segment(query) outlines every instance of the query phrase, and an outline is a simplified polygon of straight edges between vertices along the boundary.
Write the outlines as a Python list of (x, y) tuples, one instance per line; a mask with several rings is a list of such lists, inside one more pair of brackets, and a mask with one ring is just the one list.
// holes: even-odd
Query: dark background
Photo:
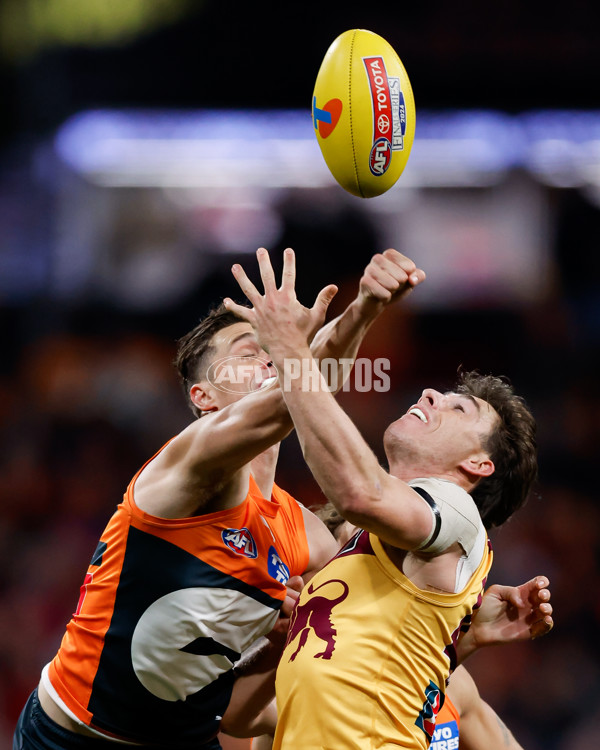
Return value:
[(470, 0), (458, 4), (435, 2), (404, 4), (381, 2), (368, 11), (363, 4), (293, 3), (239, 3), (193, 2), (182, 20), (122, 45), (98, 48), (56, 47), (42, 50), (31, 60), (5, 66), (2, 128), (5, 137), (55, 128), (70, 114), (92, 107), (247, 107), (302, 108), (310, 105), (313, 83), (325, 50), (337, 35), (350, 28), (366, 28), (385, 37), (399, 53), (411, 78), (419, 108), (497, 108), (511, 112), (540, 108), (597, 108), (600, 55), (593, 3), (578, 1), (569, 4), (508, 1), (486, 5)]
[[(364, 27), (384, 36), (399, 53), (410, 76), (418, 110), (492, 109), (513, 114), (541, 108), (596, 110), (600, 103), (600, 41), (594, 3), (470, 2), (456, 4), (436, 2), (359, 4), (189, 2), (179, 19), (122, 40), (89, 45), (43, 43), (25, 57), (4, 41), (0, 130), (0, 248), (7, 247), (21, 211), (42, 239), (54, 231), (52, 175), (38, 175), (32, 155), (70, 115), (90, 108), (255, 109), (310, 109), (313, 84), (324, 52), (339, 32)], [(494, 538), (496, 553), (493, 580), (515, 585), (541, 572), (551, 577), (557, 627), (544, 641), (477, 654), (468, 665), (483, 694), (529, 750), (575, 750), (596, 745), (600, 675), (597, 639), (600, 532), (596, 483), (600, 410), (599, 388), (600, 294), (598, 279), (600, 225), (598, 207), (582, 190), (546, 189), (553, 224), (548, 243), (554, 266), (553, 282), (544, 297), (517, 308), (496, 303), (394, 314), (376, 325), (364, 354), (391, 359), (394, 390), (389, 394), (342, 394), (342, 401), (379, 456), (382, 430), (425, 386), (450, 387), (458, 364), (508, 375), (530, 403), (540, 423), (540, 483), (525, 509)], [(0, 297), (2, 344), (0, 386), (0, 747), (9, 747), (13, 724), (44, 663), (52, 657), (77, 598), (79, 585), (99, 534), (137, 467), (189, 419), (170, 366), (175, 342), (217, 298), (234, 292), (227, 257), (175, 304), (159, 310), (129, 311), (97, 298), (61, 305), (41, 287), (34, 294)], [(299, 296), (306, 299), (323, 284), (339, 280), (350, 292), (378, 241), (375, 229), (352, 212), (327, 218), (303, 215), (290, 198), (283, 207), (285, 229), (273, 253), (290, 244), (310, 260), (310, 271), (299, 270)], [(291, 437), (283, 446), (279, 481), (307, 505), (322, 501)], [(0, 13), (19, 13), (29, 5), (0, 0)], [(12, 272), (0, 253), (0, 274)]]

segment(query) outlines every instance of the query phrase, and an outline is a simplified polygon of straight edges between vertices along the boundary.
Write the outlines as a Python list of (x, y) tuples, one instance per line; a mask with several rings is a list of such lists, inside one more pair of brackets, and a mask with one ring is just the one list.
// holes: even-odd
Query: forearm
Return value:
[(275, 677), (277, 665), (281, 654), (281, 649), (265, 639), (236, 665), (236, 678), (230, 702), (222, 720), (220, 730), (234, 737), (248, 737), (266, 731), (265, 727), (256, 723), (275, 696)]
[[(362, 529), (376, 534), (381, 540), (401, 549), (417, 548), (431, 532), (432, 519), (429, 507), (409, 485), (388, 473), (381, 467), (377, 458), (350, 418), (338, 404), (326, 384), (307, 346), (283, 342), (271, 352), (277, 366), (284, 370), (284, 397), (293, 421), (304, 457), (313, 475), (326, 496), (346, 520)], [(302, 364), (301, 373), (293, 379), (285, 369), (288, 362), (294, 363), (294, 371), (299, 360)]]
[(197, 477), (202, 476), (204, 484), (211, 485), (245, 465), (271, 446), (277, 444), (289, 434), (293, 425), (279, 387), (273, 387), (268, 391), (250, 394), (222, 409), (206, 415), (188, 426), (170, 446), (168, 458), (173, 464), (187, 465)]
[(522, 746), (518, 743), (511, 732), (493, 709), (479, 697), (477, 703), (466, 715), (461, 715), (460, 732), (460, 750), (482, 750), (483, 746), (487, 750), (523, 750)]
[[(365, 499), (379, 496), (381, 492), (380, 480), (383, 472), (376, 457), (358, 430), (329, 391), (320, 371), (318, 364), (307, 347), (284, 350), (273, 354), (275, 363), (284, 373), (284, 397), (296, 429), (303, 454), (315, 478), (326, 495), (346, 518), (356, 524), (357, 519), (353, 518), (353, 499), (358, 496)], [(301, 362), (301, 371), (297, 370), (297, 362)], [(295, 366), (290, 371), (290, 362)]]
[(311, 344), (311, 350), (316, 359), (327, 357), (338, 358), (355, 358), (359, 348), (369, 328), (385, 308), (381, 303), (364, 299), (359, 295), (350, 303), (342, 313), (321, 328), (317, 333)]
[(456, 654), (457, 664), (463, 664), (467, 658), (475, 652), (479, 647), (471, 627), (467, 632), (462, 635), (459, 639), (456, 646)]

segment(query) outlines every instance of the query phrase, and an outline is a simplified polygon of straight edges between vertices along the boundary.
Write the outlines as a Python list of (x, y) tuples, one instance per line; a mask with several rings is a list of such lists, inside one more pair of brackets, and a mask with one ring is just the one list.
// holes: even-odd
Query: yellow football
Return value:
[(414, 138), (416, 114), (412, 88), (404, 66), (392, 46), (378, 34), (362, 29), (353, 29), (343, 33), (334, 40), (325, 55), (318, 73), (313, 94), (312, 114), (316, 136), (327, 166), (337, 181), (345, 190), (358, 197), (369, 198), (381, 195), (394, 185), (404, 170), (410, 154)]

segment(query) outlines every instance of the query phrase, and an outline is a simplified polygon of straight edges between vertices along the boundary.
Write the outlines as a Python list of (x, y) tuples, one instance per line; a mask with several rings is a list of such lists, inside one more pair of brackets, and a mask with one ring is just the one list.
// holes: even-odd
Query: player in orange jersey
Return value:
[[(252, 324), (259, 340), (281, 373), (296, 372), (283, 391), (306, 461), (325, 494), (348, 521), (360, 527), (358, 532), (302, 591), (292, 617), (288, 641), (277, 670), (278, 723), (273, 747), (286, 750), (328, 748), (396, 745), (418, 749), (428, 747), (435, 728), (435, 719), (444, 697), (446, 681), (456, 665), (456, 646), (479, 604), (493, 558), (486, 529), (503, 523), (523, 503), (537, 474), (535, 422), (523, 400), (500, 378), (464, 372), (454, 390), (445, 394), (426, 388), (418, 402), (388, 427), (383, 438), (390, 471), (385, 470), (327, 387), (302, 330), (303, 311), (296, 299), (291, 278), (276, 288), (270, 263), (263, 253), (259, 259), (264, 295), (236, 268), (236, 279), (254, 308), (245, 308), (225, 299), (226, 306)], [(297, 716), (311, 716), (311, 721), (298, 724)], [(407, 283), (411, 273), (405, 271), (398, 283)], [(315, 702), (312, 686), (321, 688)], [(285, 253), (291, 264), (292, 250)]]
[[(22, 713), (14, 737), (14, 750), (72, 750), (76, 748), (113, 748), (118, 744), (177, 750), (218, 748), (217, 731), (233, 690), (239, 656), (254, 642), (273, 628), (286, 597), (288, 580), (302, 573), (307, 579), (336, 551), (335, 543), (322, 523), (274, 483), (278, 444), (293, 428), (280, 388), (269, 386), (276, 373), (248, 322), (221, 307), (180, 340), (177, 365), (197, 419), (163, 447), (136, 474), (101, 537), (84, 579), (78, 604), (55, 658), (43, 669), (41, 680)], [(368, 328), (392, 299), (384, 288), (393, 288), (395, 300), (425, 278), (410, 260), (398, 255), (393, 264), (380, 253), (367, 266), (356, 298), (338, 318), (321, 328), (335, 286), (323, 288), (312, 308), (301, 308), (302, 331), (312, 342), (317, 357), (353, 358)], [(400, 285), (396, 279), (408, 267), (411, 279)], [(284, 279), (294, 276), (289, 258), (284, 269)]]

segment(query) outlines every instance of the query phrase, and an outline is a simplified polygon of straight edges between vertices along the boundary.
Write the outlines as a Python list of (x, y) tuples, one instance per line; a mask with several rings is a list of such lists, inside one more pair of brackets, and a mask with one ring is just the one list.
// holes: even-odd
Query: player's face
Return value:
[(212, 346), (215, 352), (210, 365), (207, 370), (207, 380), (212, 385), (219, 408), (238, 400), (245, 395), (267, 387), (273, 383), (273, 378), (277, 376), (277, 372), (268, 355), (259, 345), (251, 325), (245, 322), (239, 322), (221, 330), (213, 337)]
[(470, 457), (484, 452), (482, 442), (495, 427), (499, 419), (497, 412), (484, 400), (470, 396), (454, 393), (444, 393), (431, 389), (426, 389), (419, 400), (403, 416), (388, 427), (383, 438), (388, 458), (409, 462), (419, 473), (414, 476), (427, 476), (434, 472), (441, 473), (452, 471)]

